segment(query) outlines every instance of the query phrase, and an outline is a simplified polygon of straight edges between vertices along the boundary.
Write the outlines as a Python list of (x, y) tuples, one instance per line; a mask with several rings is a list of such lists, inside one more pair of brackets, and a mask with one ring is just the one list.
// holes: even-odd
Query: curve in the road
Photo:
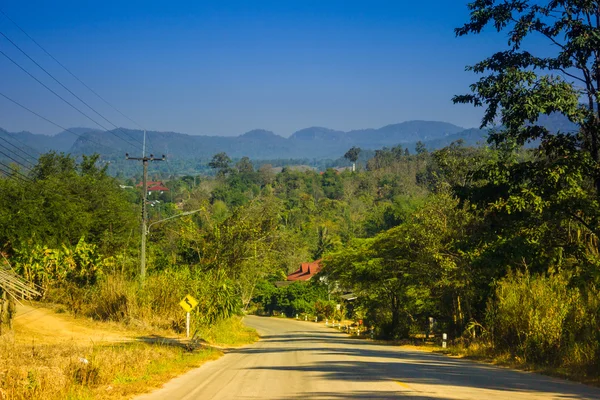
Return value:
[(262, 339), (256, 344), (231, 351), (220, 359), (209, 363), (169, 382), (161, 389), (138, 399), (317, 399), (389, 399), (393, 398), (414, 399), (508, 399), (512, 400), (531, 399), (600, 399), (600, 389), (543, 376), (452, 358), (430, 353), (374, 344), (352, 338), (335, 330), (314, 323), (273, 318), (248, 316), (244, 323), (258, 330)]

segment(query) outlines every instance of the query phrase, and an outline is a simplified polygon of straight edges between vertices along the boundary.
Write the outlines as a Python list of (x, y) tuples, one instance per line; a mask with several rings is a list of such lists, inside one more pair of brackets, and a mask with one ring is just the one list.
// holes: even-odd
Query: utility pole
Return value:
[(140, 280), (144, 282), (146, 271), (146, 247), (147, 225), (147, 181), (148, 161), (165, 161), (166, 159), (165, 155), (162, 155), (162, 158), (154, 158), (153, 153), (148, 157), (145, 156), (146, 131), (144, 131), (143, 152), (143, 157), (130, 157), (128, 153), (124, 154), (127, 160), (142, 161), (143, 165), (142, 192), (142, 232), (141, 249), (140, 272)]

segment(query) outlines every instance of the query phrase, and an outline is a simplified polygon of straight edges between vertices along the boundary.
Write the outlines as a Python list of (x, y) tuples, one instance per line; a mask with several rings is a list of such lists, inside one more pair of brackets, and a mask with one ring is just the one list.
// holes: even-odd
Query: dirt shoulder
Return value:
[[(95, 321), (84, 317), (76, 318), (64, 312), (61, 307), (46, 306), (39, 303), (18, 304), (12, 328), (0, 336), (0, 400), (11, 399), (120, 399), (147, 392), (175, 377), (210, 360), (218, 358), (224, 353), (218, 349), (205, 345), (191, 349), (186, 339), (171, 332), (131, 327), (116, 323)], [(211, 332), (210, 342), (225, 343), (236, 341), (238, 345), (255, 341), (238, 318), (221, 322), (221, 328)]]
[(34, 303), (17, 305), (16, 315), (13, 321), (14, 339), (17, 343), (36, 341), (41, 344), (63, 343), (69, 341), (77, 344), (100, 343), (130, 342), (142, 333), (125, 329), (114, 324), (97, 322), (81, 318), (77, 319), (66, 313), (59, 313)]

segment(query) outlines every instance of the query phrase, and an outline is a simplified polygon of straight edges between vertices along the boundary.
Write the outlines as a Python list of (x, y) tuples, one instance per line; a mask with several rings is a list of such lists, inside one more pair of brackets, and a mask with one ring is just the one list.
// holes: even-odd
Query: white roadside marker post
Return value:
[(443, 339), (442, 343), (442, 347), (445, 348), (447, 347), (447, 334), (445, 333), (443, 333), (442, 338)]

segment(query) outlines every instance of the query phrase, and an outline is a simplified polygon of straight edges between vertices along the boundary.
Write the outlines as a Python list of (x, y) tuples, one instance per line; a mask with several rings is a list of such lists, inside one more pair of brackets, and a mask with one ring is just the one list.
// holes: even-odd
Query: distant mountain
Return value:
[(475, 146), (486, 143), (488, 137), (489, 131), (475, 128), (471, 128), (473, 129), (468, 129), (440, 138), (424, 142), (427, 148), (431, 150), (445, 147), (449, 145), (453, 142), (459, 140), (463, 140), (465, 146)]
[(434, 140), (460, 132), (466, 129), (446, 122), (430, 121), (408, 121), (398, 124), (388, 125), (378, 129), (370, 129), (349, 131), (348, 135), (352, 141), (365, 148), (375, 148), (382, 145), (387, 146), (393, 146), (397, 144), (415, 142), (420, 141), (425, 142)]
[(292, 134), (289, 139), (293, 141), (316, 141), (337, 142), (342, 141), (346, 139), (347, 135), (344, 131), (338, 131), (322, 127), (312, 127), (300, 130)]
[[(269, 131), (258, 129), (250, 131), (236, 137), (189, 135), (172, 132), (147, 132), (147, 150), (158, 155), (164, 154), (185, 159), (207, 159), (218, 152), (225, 151), (230, 157), (237, 158), (247, 156), (253, 159), (300, 158), (314, 159), (337, 158), (351, 147), (356, 146), (367, 149), (375, 149), (387, 146), (440, 139), (460, 132), (465, 129), (445, 122), (429, 121), (410, 121), (383, 127), (378, 129), (367, 129), (344, 132), (321, 127), (311, 127), (300, 130), (285, 138)], [(91, 130), (86, 132), (74, 142), (70, 150), (74, 154), (88, 154), (95, 151), (107, 156), (121, 157), (126, 153), (135, 154), (140, 153), (143, 131), (122, 129), (106, 132)]]
[[(52, 136), (35, 134), (25, 131), (14, 133), (10, 133), (0, 127), (0, 137), (8, 141), (12, 144), (29, 152), (38, 152), (43, 153), (52, 150), (59, 152), (69, 152), (73, 145), (75, 140), (77, 137), (71, 133), (64, 131)], [(4, 141), (5, 145), (11, 146)]]
[(541, 115), (538, 120), (537, 124), (546, 128), (553, 132), (570, 133), (577, 132), (579, 128), (578, 126), (567, 119), (563, 114), (553, 113), (549, 115)]
[[(346, 132), (320, 127), (313, 127), (302, 129), (285, 138), (267, 130), (256, 129), (235, 137), (192, 135), (173, 132), (147, 131), (146, 155), (153, 154), (158, 157), (165, 153), (170, 159), (188, 160), (192, 159), (204, 163), (218, 152), (226, 152), (232, 159), (247, 156), (254, 160), (297, 159), (318, 160), (339, 158), (352, 146), (373, 150), (400, 144), (412, 150), (417, 141), (422, 141), (431, 150), (443, 147), (461, 138), (467, 146), (486, 142), (488, 131), (478, 129), (466, 129), (449, 123), (436, 121), (408, 121), (383, 127), (376, 129), (363, 129)], [(124, 160), (125, 152), (135, 157), (142, 154), (143, 131), (122, 128), (110, 131), (103, 131), (85, 128), (74, 128), (52, 136), (38, 135), (28, 132), (10, 133), (0, 129), (0, 138), (4, 138), (19, 147), (41, 153), (51, 150), (71, 153), (75, 155), (97, 153), (107, 160)], [(541, 116), (540, 123), (553, 131), (569, 132), (576, 130), (576, 126), (560, 115)]]

